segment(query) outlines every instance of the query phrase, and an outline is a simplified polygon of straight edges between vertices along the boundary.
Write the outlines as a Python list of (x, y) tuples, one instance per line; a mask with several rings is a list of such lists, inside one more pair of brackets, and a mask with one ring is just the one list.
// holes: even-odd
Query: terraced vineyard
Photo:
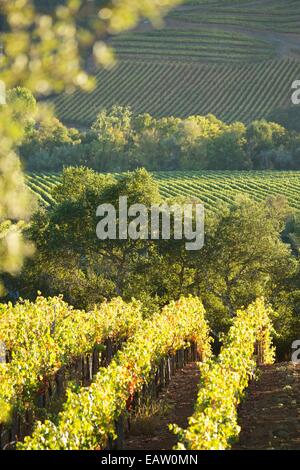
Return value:
[(116, 52), (117, 65), (109, 70), (95, 70), (97, 86), (91, 94), (76, 92), (70, 96), (57, 96), (53, 101), (59, 118), (68, 124), (85, 127), (91, 124), (100, 110), (115, 104), (131, 106), (135, 113), (149, 113), (158, 117), (170, 115), (185, 117), (189, 115), (213, 113), (219, 118), (231, 122), (237, 120), (248, 122), (254, 119), (265, 117), (276, 108), (289, 106), (291, 102), (291, 84), (300, 77), (300, 2), (296, 0), (262, 0), (258, 1), (214, 0), (188, 0), (170, 13), (161, 29), (154, 29), (148, 21), (144, 21), (134, 31), (109, 39)]
[[(286, 196), (291, 206), (297, 210), (300, 210), (300, 172), (215, 172), (211, 171), (201, 172), (194, 172), (162, 172), (154, 173), (155, 179), (159, 182), (161, 194), (164, 198), (176, 196), (185, 196), (196, 197), (203, 201), (207, 210), (216, 211), (219, 203), (223, 202), (231, 204), (238, 194), (248, 195), (257, 201), (263, 200), (269, 196), (281, 194)], [(55, 185), (59, 183), (60, 179), (59, 175), (55, 174), (32, 174), (27, 176), (27, 183), (30, 189), (36, 194), (43, 205), (48, 206), (54, 203), (51, 193)]]

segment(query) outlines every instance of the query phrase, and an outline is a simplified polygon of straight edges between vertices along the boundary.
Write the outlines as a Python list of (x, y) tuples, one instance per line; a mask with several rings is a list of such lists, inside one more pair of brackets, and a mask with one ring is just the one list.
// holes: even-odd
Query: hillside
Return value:
[(100, 108), (115, 104), (130, 105), (136, 113), (148, 112), (156, 116), (173, 115), (183, 117), (188, 115), (213, 113), (219, 118), (227, 121), (242, 120), (246, 122), (266, 116), (274, 109), (288, 106), (291, 102), (291, 83), (300, 77), (300, 3), (296, 0), (224, 1), (190, 0), (171, 12), (165, 21), (164, 28), (155, 30), (146, 20), (133, 31), (113, 38), (109, 41), (116, 51), (117, 63), (111, 70), (95, 70), (97, 81), (96, 89), (89, 94), (78, 92), (70, 96), (58, 96), (54, 101), (58, 116), (69, 124), (84, 126), (91, 124)]
[[(206, 209), (214, 211), (218, 203), (224, 202), (230, 204), (238, 194), (242, 194), (247, 195), (258, 201), (263, 200), (272, 195), (276, 195), (281, 194), (286, 196), (291, 206), (297, 210), (300, 210), (300, 172), (270, 172), (266, 171), (260, 172), (220, 172), (204, 171), (194, 172), (190, 171), (182, 172), (176, 172), (161, 172), (153, 173), (155, 178), (159, 183), (161, 195), (165, 198), (177, 196), (185, 196), (196, 197), (203, 201)], [(60, 179), (59, 175), (55, 174), (31, 174), (26, 177), (27, 185), (38, 197), (42, 204), (46, 206), (55, 202), (51, 194), (54, 187), (59, 183)]]
[[(70, 451), (53, 454), (55, 459), (81, 456), (101, 465), (121, 465), (133, 469), (140, 464), (197, 465), (218, 458), (240, 458), (241, 452), (209, 453), (205, 451), (246, 450), (300, 450), (300, 0), (0, 0), (0, 82), (3, 97), (0, 112), (0, 451), (14, 450), (3, 457), (31, 458), (30, 450)], [(113, 64), (111, 51), (115, 51), (117, 62)]]

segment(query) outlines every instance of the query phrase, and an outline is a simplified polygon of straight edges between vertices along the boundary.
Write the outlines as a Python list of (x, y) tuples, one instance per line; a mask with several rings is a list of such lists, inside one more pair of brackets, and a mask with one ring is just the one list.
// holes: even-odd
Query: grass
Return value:
[(172, 409), (172, 404), (167, 401), (165, 397), (161, 397), (155, 400), (150, 398), (145, 400), (137, 409), (133, 411), (130, 426), (130, 434), (133, 436), (150, 436), (154, 434), (161, 425), (162, 419), (166, 418)]

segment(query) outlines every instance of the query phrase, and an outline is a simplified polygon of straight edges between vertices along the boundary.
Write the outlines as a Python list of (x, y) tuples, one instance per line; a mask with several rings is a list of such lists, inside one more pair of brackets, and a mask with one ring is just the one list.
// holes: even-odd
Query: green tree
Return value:
[(132, 112), (129, 107), (123, 107), (114, 105), (110, 110), (103, 109), (98, 115), (92, 127), (92, 132), (94, 132), (97, 138), (97, 150), (101, 157), (96, 168), (100, 171), (107, 171), (113, 168), (117, 171), (119, 171), (123, 168), (126, 155), (127, 148), (131, 140), (131, 126)]
[(232, 316), (237, 308), (247, 305), (256, 298), (260, 296), (265, 296), (270, 299), (281, 289), (286, 279), (294, 275), (298, 266), (297, 260), (292, 256), (289, 246), (282, 241), (280, 236), (290, 211), (287, 205), (282, 200), (270, 199), (263, 203), (257, 203), (245, 197), (241, 197), (230, 207), (223, 210), (215, 220), (212, 230), (207, 234), (205, 246), (199, 254), (199, 268), (197, 268), (198, 290), (205, 299), (209, 306), (208, 311), (220, 312), (219, 322), (221, 318), (225, 320)]
[(245, 135), (245, 129), (243, 125), (240, 125), (240, 128), (232, 130), (226, 131), (213, 139), (208, 144), (207, 151), (208, 169), (219, 170), (245, 170), (250, 169), (252, 164), (246, 152), (245, 147), (246, 142)]
[[(88, 56), (83, 51), (93, 51), (98, 64), (107, 65), (112, 63), (112, 53), (104, 41), (107, 34), (114, 34), (134, 27), (142, 18), (147, 17), (155, 24), (160, 24), (162, 17), (172, 7), (180, 2), (176, 0), (143, 0), (120, 0), (103, 2), (79, 0), (67, 0), (63, 2), (51, 2), (50, 8), (43, 2), (35, 2), (31, 0), (0, 0), (1, 25), (0, 40), (5, 52), (0, 57), (0, 82), (4, 83), (8, 89), (18, 86), (26, 87), (35, 95), (48, 95), (52, 92), (71, 91), (77, 87), (89, 90), (95, 81), (86, 73), (84, 60)], [(21, 121), (15, 119), (13, 106), (0, 105), (0, 220), (28, 217), (29, 210), (23, 176), (16, 150), (24, 138), (25, 129)], [(15, 271), (28, 249), (22, 242), (20, 235), (10, 235), (4, 232), (1, 237), (0, 249), (2, 256), (0, 263), (0, 271)], [(18, 253), (18, 263), (14, 253)]]
[(247, 131), (248, 153), (253, 162), (254, 169), (268, 169), (268, 163), (265, 158), (266, 152), (285, 144), (287, 139), (287, 130), (278, 124), (264, 120), (257, 120), (259, 121), (254, 121), (248, 126)]
[(115, 184), (116, 184), (116, 180), (112, 176), (100, 174), (90, 169), (83, 167), (69, 167), (64, 169), (60, 184), (57, 185), (54, 190), (53, 195), (56, 201), (60, 204), (66, 201), (75, 202), (81, 199), (83, 195), (89, 191), (93, 191), (98, 194), (102, 194), (106, 190)]
[[(36, 244), (37, 252), (34, 258), (28, 261), (23, 273), (24, 284), (28, 286), (26, 294), (33, 295), (38, 288), (45, 294), (63, 293), (68, 300), (78, 306), (85, 307), (104, 298), (119, 295), (129, 298), (135, 293), (146, 295), (148, 290), (156, 288), (151, 282), (147, 283), (147, 272), (158, 257), (155, 253), (155, 247), (148, 247), (153, 256), (145, 256), (146, 240), (111, 240), (101, 241), (97, 239), (96, 232), (97, 221), (96, 209), (100, 204), (109, 203), (118, 208), (119, 196), (128, 196), (128, 204), (139, 203), (149, 206), (160, 201), (158, 186), (150, 175), (143, 169), (127, 174), (117, 181), (109, 175), (102, 175), (85, 168), (69, 168), (64, 171), (62, 183), (55, 192), (59, 202), (53, 209), (35, 214), (27, 234), (30, 241)], [(117, 226), (119, 221), (117, 212)]]
[(13, 119), (18, 122), (22, 123), (26, 128), (26, 132), (34, 125), (35, 121), (34, 119), (37, 112), (37, 104), (36, 100), (32, 94), (28, 89), (20, 87), (16, 87), (8, 91), (6, 95), (6, 101), (13, 111)]

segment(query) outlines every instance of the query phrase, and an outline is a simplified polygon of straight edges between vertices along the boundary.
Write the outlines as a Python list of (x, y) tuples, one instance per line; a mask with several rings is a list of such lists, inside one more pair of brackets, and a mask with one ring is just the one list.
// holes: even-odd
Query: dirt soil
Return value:
[(300, 365), (294, 365), (291, 363), (279, 363), (272, 366), (265, 366), (260, 368), (260, 374), (259, 381), (254, 381), (251, 383), (246, 396), (239, 410), (239, 423), (242, 429), (239, 442), (233, 449), (257, 450), (276, 449), (300, 450)]
[[(258, 374), (258, 379), (251, 382), (243, 401), (238, 410), (241, 429), (239, 442), (233, 446), (233, 450), (275, 450), (279, 449), (300, 450), (300, 365), (294, 365), (290, 363), (279, 363), (274, 365), (260, 367)], [(196, 400), (199, 381), (199, 370), (196, 363), (191, 363), (175, 374), (167, 390), (159, 396), (170, 405), (166, 413), (155, 418), (144, 419), (142, 429), (133, 429), (129, 433), (125, 442), (125, 449), (134, 450), (171, 450), (178, 440), (168, 429), (168, 424), (175, 423), (184, 429), (188, 423), (188, 419), (193, 413)]]
[(171, 450), (177, 441), (176, 436), (168, 430), (168, 424), (173, 423), (185, 428), (188, 423), (188, 419), (193, 413), (197, 395), (199, 380), (199, 369), (196, 363), (189, 363), (184, 369), (178, 370), (170, 383), (168, 388), (165, 392), (161, 394), (160, 398), (165, 399), (170, 405), (170, 410), (163, 416), (157, 418), (154, 423), (150, 417), (149, 422), (149, 426), (147, 426), (147, 420), (144, 424), (144, 434), (135, 435), (134, 428), (125, 441), (125, 449), (130, 450)]

